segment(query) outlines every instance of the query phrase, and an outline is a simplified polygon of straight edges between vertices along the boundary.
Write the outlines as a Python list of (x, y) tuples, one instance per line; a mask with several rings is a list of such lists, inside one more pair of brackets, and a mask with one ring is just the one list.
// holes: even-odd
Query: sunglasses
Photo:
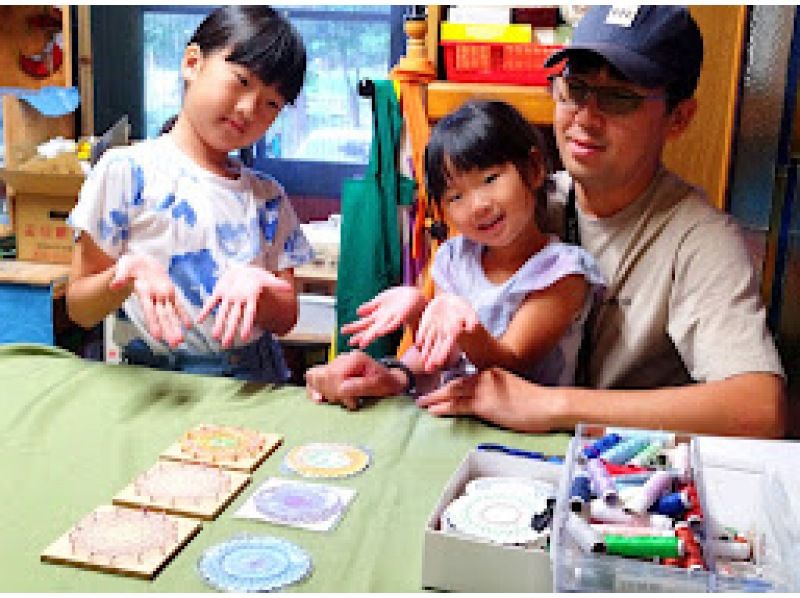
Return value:
[(559, 103), (575, 109), (586, 105), (591, 97), (595, 98), (597, 108), (604, 113), (614, 115), (625, 115), (637, 111), (645, 100), (667, 99), (665, 94), (650, 95), (641, 95), (622, 87), (602, 86), (592, 86), (579, 79), (566, 76), (551, 76), (549, 80), (552, 94), (555, 101)]

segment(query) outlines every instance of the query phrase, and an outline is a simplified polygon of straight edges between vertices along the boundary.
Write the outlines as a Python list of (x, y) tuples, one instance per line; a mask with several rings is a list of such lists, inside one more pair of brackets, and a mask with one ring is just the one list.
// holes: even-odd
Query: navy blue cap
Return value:
[(600, 55), (632, 82), (647, 87), (658, 87), (670, 85), (682, 97), (690, 97), (696, 88), (703, 59), (703, 41), (698, 26), (685, 7), (666, 5), (633, 7), (593, 6), (582, 18), (574, 29), (570, 45), (554, 53), (547, 60), (544, 66), (551, 67), (569, 57), (570, 53), (577, 51), (590, 51)]

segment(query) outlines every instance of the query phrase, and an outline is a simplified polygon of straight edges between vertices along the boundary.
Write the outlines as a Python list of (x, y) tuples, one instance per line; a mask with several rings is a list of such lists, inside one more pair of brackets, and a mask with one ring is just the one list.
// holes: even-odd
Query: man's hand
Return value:
[(479, 324), (479, 320), (472, 306), (463, 298), (450, 294), (440, 294), (429, 302), (420, 319), (415, 340), (416, 345), (419, 350), (426, 372), (433, 372), (445, 366), (453, 353), (457, 351), (458, 340), (461, 334), (473, 332)]
[(157, 340), (164, 340), (173, 348), (177, 347), (183, 340), (185, 328), (191, 327), (192, 321), (180, 303), (176, 289), (163, 265), (150, 256), (125, 254), (116, 263), (114, 277), (109, 285), (109, 290), (117, 290), (132, 284), (132, 291), (139, 297), (148, 331)]
[(342, 334), (350, 335), (349, 344), (362, 349), (366, 347), (377, 338), (390, 333), (413, 320), (419, 317), (425, 305), (425, 298), (419, 290), (411, 286), (400, 286), (386, 289), (371, 300), (359, 306), (357, 313), (360, 319), (345, 325), (341, 329)]
[(535, 433), (546, 432), (558, 427), (559, 400), (555, 389), (539, 386), (500, 368), (490, 368), (469, 376), (454, 380), (429, 394), (419, 398), (416, 405), (428, 410), (434, 416), (474, 416), (513, 430)]
[(317, 402), (340, 403), (352, 411), (359, 408), (359, 398), (367, 396), (378, 397), (391, 396), (401, 393), (405, 385), (405, 374), (400, 370), (387, 368), (363, 352), (355, 351), (339, 355), (332, 363), (311, 368), (305, 373), (307, 395), (310, 400)]
[(212, 331), (213, 337), (221, 342), (222, 346), (226, 348), (232, 346), (237, 330), (242, 341), (247, 342), (252, 334), (259, 298), (264, 291), (285, 292), (292, 290), (292, 285), (264, 269), (256, 266), (232, 266), (219, 279), (210, 298), (206, 301), (198, 317), (198, 322), (202, 323), (217, 305), (219, 305)]

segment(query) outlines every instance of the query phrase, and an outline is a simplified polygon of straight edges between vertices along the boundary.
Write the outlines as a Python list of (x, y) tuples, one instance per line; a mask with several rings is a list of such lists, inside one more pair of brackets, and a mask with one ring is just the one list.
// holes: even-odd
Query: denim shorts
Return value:
[(219, 376), (259, 382), (287, 382), (292, 375), (286, 364), (280, 345), (268, 332), (256, 341), (248, 345), (217, 354), (197, 355), (180, 350), (167, 353), (154, 353), (143, 339), (134, 339), (125, 346), (122, 352), (123, 363), (150, 367), (158, 369), (188, 373)]

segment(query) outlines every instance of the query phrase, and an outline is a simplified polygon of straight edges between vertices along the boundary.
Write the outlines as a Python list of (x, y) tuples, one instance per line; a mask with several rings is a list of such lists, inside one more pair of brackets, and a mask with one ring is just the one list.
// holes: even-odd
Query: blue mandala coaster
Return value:
[(205, 551), (198, 562), (198, 570), (202, 578), (210, 585), (219, 590), (229, 592), (259, 592), (276, 590), (304, 579), (310, 574), (312, 566), (311, 559), (308, 553), (296, 545), (277, 537), (265, 536), (252, 536), (243, 534), (235, 536), (227, 542), (213, 546)]

